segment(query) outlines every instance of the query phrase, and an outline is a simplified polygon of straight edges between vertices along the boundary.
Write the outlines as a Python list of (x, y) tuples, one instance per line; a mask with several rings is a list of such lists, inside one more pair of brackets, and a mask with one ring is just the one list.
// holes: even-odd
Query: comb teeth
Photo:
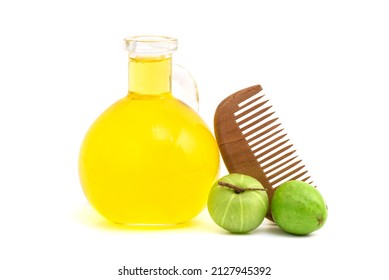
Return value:
[(287, 136), (274, 114), (271, 110), (272, 106), (268, 104), (270, 101), (265, 99), (265, 95), (261, 93), (257, 93), (242, 101), (238, 105), (238, 109), (234, 114), (236, 122), (256, 159), (263, 170), (270, 184), (274, 189), (284, 182), (290, 180), (300, 180), (312, 184), (305, 168), (305, 166), (295, 153), (296, 151), (292, 149), (293, 145), (289, 143)]

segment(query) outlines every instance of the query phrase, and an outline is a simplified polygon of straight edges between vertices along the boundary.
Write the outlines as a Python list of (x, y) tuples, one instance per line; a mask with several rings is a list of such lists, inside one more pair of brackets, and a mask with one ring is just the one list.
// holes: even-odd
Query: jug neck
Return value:
[(128, 94), (131, 95), (160, 96), (171, 95), (171, 75), (172, 71), (171, 54), (165, 55), (155, 56), (147, 56), (129, 57), (128, 68)]

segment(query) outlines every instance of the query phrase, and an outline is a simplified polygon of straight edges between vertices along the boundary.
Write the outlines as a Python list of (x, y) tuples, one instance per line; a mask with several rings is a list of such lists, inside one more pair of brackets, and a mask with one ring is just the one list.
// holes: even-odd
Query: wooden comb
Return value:
[[(227, 169), (231, 173), (238, 173), (252, 176), (261, 182), (268, 194), (270, 203), (272, 198), (274, 191), (279, 185), (288, 180), (300, 180), (312, 184), (312, 182), (307, 182), (310, 178), (302, 162), (295, 153), (293, 147), (277, 118), (270, 109), (272, 107), (266, 99), (264, 94), (260, 94), (262, 87), (259, 85), (255, 85), (232, 94), (222, 101), (217, 107), (214, 118), (214, 127), (215, 135), (222, 157)], [(269, 209), (267, 218), (273, 220)]]

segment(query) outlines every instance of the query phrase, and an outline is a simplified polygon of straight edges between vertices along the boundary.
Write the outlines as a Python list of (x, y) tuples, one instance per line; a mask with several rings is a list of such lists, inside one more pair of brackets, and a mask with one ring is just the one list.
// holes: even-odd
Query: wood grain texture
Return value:
[[(254, 85), (232, 94), (223, 100), (216, 109), (214, 117), (214, 129), (215, 135), (222, 157), (227, 169), (231, 173), (238, 173), (248, 175), (253, 177), (260, 181), (265, 188), (268, 194), (270, 203), (273, 196), (274, 190), (282, 183), (289, 180), (296, 180), (307, 181), (310, 179), (301, 160), (296, 154), (291, 143), (274, 113), (270, 110), (272, 107), (266, 99), (264, 94), (259, 94), (262, 90), (261, 85)], [(273, 220), (269, 209), (267, 218)]]

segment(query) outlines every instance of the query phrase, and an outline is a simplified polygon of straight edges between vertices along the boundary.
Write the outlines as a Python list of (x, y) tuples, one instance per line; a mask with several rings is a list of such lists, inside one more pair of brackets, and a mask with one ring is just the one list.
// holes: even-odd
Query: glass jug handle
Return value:
[(181, 66), (176, 64), (172, 64), (172, 89), (173, 95), (177, 98), (182, 101), (197, 112), (199, 112), (199, 99), (197, 85), (194, 79), (188, 70)]

